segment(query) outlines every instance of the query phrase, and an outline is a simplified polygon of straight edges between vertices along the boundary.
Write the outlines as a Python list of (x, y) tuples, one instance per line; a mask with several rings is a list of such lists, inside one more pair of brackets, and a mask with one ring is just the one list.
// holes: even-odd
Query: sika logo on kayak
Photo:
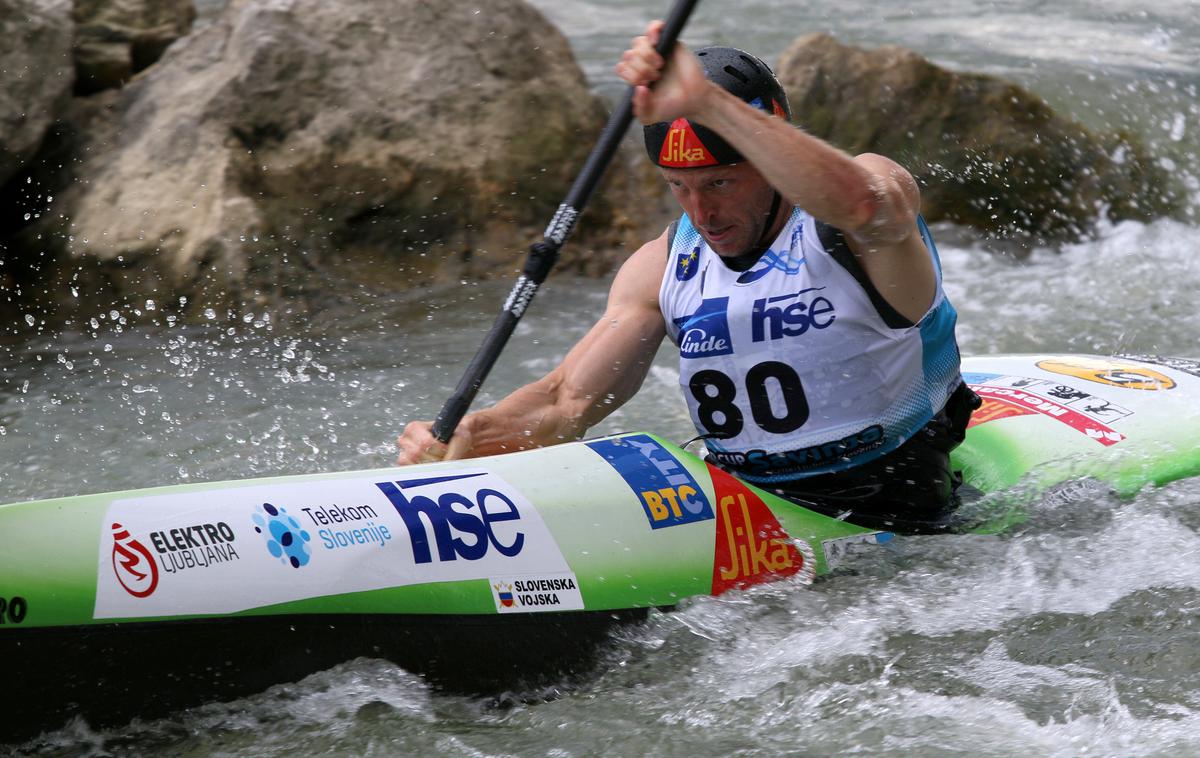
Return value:
[(682, 358), (700, 358), (727, 355), (733, 352), (727, 316), (728, 297), (705, 299), (695, 313), (674, 320), (675, 325), (679, 328), (678, 346)]
[(112, 564), (115, 576), (123, 589), (135, 598), (144, 598), (150, 596), (157, 587), (159, 579), (158, 567), (151, 553), (141, 542), (134, 538), (122, 524), (114, 522), (111, 526), (113, 539)]
[(676, 458), (650, 436), (642, 434), (586, 443), (588, 447), (600, 455), (617, 471), (639, 498), (651, 528), (656, 529), (713, 519), (713, 511), (709, 501), (696, 481)]
[(302, 529), (296, 519), (288, 514), (286, 508), (278, 508), (270, 503), (263, 503), (261, 507), (262, 513), (256, 511), (252, 516), (255, 530), (265, 540), (267, 549), (272, 556), (279, 559), (284, 564), (299, 568), (307, 564), (311, 557), (309, 543), (311, 538), (308, 532)]
[(739, 589), (800, 574), (810, 582), (815, 570), (810, 548), (803, 542), (791, 540), (767, 505), (743, 483), (716, 467), (709, 465), (718, 501), (718, 512), (712, 584), (712, 594), (717, 595), (732, 589)]
[[(428, 564), (434, 561), (434, 545), (438, 562), (481, 560), (492, 550), (507, 558), (519, 555), (525, 543), (525, 534), (516, 528), (521, 521), (521, 513), (511, 497), (494, 487), (467, 487), (461, 492), (458, 485), (447, 491), (445, 485), (462, 481), (467, 486), (472, 478), (487, 476), (485, 472), (422, 479), (376, 483), (376, 487), (388, 498), (402, 518), (409, 533), (415, 564)], [(413, 493), (427, 488), (431, 495)]]

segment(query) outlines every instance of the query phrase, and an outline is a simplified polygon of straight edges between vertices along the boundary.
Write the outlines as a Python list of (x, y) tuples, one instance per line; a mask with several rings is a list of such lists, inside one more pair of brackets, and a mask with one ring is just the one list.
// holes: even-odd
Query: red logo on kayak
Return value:
[(1013, 405), (994, 398), (982, 398), (982, 405), (972, 413), (967, 429), (988, 422), (1011, 417), (1036, 414), (1034, 410)]
[(789, 577), (805, 569), (805, 558), (792, 542), (766, 504), (743, 483), (721, 470), (709, 465), (718, 504), (715, 553), (712, 588), (712, 594), (717, 595), (731, 589), (737, 589)]
[(146, 598), (155, 591), (158, 581), (158, 568), (151, 554), (145, 546), (131, 536), (128, 530), (118, 523), (112, 523), (113, 536), (112, 563), (115, 575), (122, 587), (131, 595), (137, 598)]
[(698, 137), (687, 119), (679, 118), (671, 124), (661, 150), (658, 162), (661, 166), (677, 168), (691, 168), (715, 165), (719, 162), (714, 158)]
[(1127, 438), (1108, 426), (1062, 404), (1054, 402), (1030, 391), (1007, 387), (997, 387), (989, 385), (971, 385), (973, 390), (986, 402), (991, 401), (998, 404), (1010, 406), (1020, 411), (1009, 415), (1023, 415), (1030, 411), (1051, 417), (1105, 446), (1115, 445)]

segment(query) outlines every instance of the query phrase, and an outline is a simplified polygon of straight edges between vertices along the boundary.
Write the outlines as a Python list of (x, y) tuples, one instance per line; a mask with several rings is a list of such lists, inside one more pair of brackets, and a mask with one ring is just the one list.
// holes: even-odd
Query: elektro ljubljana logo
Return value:
[(120, 523), (113, 523), (111, 527), (113, 536), (112, 563), (116, 578), (126, 592), (136, 598), (145, 598), (151, 595), (157, 587), (159, 579), (158, 569), (153, 557), (147, 548), (139, 541)]
[(279, 508), (269, 503), (263, 503), (261, 507), (262, 513), (256, 511), (252, 517), (255, 527), (255, 531), (262, 535), (266, 542), (266, 546), (271, 555), (294, 568), (299, 568), (307, 564), (311, 559), (310, 534), (301, 528), (300, 524), (283, 508)]

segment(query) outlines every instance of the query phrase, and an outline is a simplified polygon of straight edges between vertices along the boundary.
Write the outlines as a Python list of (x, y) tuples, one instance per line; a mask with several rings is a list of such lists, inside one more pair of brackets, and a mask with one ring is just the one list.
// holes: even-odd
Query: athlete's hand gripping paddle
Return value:
[[(563, 201), (547, 226), (542, 240), (531, 246), (521, 275), (515, 284), (487, 336), (466, 370), (453, 395), (448, 399), (434, 422), (432, 433), (441, 442), (448, 443), (531, 301), (556, 261), (559, 251), (589, 199), (595, 187), (610, 163), (633, 117), (632, 101), (634, 88), (630, 87), (610, 117), (597, 143)], [(677, 0), (664, 24), (656, 49), (666, 59), (698, 0)]]

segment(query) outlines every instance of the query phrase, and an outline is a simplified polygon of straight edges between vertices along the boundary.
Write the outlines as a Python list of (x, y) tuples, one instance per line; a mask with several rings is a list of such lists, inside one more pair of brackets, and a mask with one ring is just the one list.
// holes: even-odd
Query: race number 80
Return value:
[[(809, 418), (810, 411), (800, 378), (789, 365), (776, 361), (767, 361), (753, 366), (745, 375), (745, 389), (754, 423), (770, 434), (785, 434), (800, 428)], [(733, 380), (722, 372), (711, 369), (695, 372), (689, 382), (689, 388), (698, 405), (698, 418), (709, 433), (723, 437), (735, 437), (742, 431), (745, 422), (743, 413), (735, 403), (738, 390)], [(784, 406), (782, 415), (778, 415), (771, 402), (767, 384), (772, 380), (779, 385)]]

